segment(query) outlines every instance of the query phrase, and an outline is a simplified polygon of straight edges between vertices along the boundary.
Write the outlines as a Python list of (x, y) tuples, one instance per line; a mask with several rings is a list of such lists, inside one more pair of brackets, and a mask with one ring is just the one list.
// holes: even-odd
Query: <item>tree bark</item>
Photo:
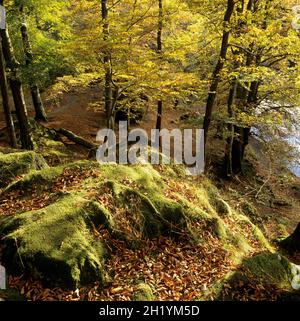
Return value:
[[(236, 174), (242, 171), (242, 165), (244, 158), (246, 148), (249, 143), (249, 138), (251, 127), (235, 126), (234, 131), (234, 139), (232, 147), (232, 171)], [(240, 109), (253, 107), (253, 106), (257, 106), (258, 94), (260, 83), (259, 81), (253, 81), (250, 85), (250, 91), (248, 92), (242, 91), (240, 97)], [(255, 55), (252, 53), (251, 55), (253, 44), (252, 44), (250, 49), (250, 53), (247, 54), (247, 59), (246, 66), (250, 66), (253, 62), (255, 56), (255, 65), (258, 66), (260, 62), (261, 58), (260, 54)], [(249, 11), (256, 12), (258, 9), (258, 0), (248, 0), (247, 10)], [(268, 15), (266, 14), (263, 21), (263, 29), (267, 28)], [(269, 7), (271, 1), (267, 0), (265, 6), (266, 12)], [(244, 110), (246, 112), (250, 111)]]
[[(31, 66), (33, 61), (33, 57), (31, 45), (28, 34), (27, 23), (23, 5), (21, 3), (20, 8), (20, 12), (22, 20), (21, 29), (22, 40), (23, 48), (25, 56), (25, 60), (26, 66)], [(42, 100), (40, 95), (40, 91), (35, 81), (34, 80), (31, 84), (30, 82), (30, 88), (33, 104), (35, 111), (35, 119), (38, 121), (47, 121), (47, 117)]]
[(19, 74), (19, 64), (15, 57), (13, 48), (10, 39), (9, 33), (7, 28), (4, 30), (0, 30), (0, 32), (2, 39), (2, 44), (3, 54), (6, 61), (6, 65), (9, 70), (8, 79), (11, 89), (20, 131), (20, 135), (21, 145), (23, 149), (33, 150), (33, 143), (32, 138), (30, 132), (30, 128), (28, 120), (27, 110), (24, 98), (22, 85), (21, 80)]
[(233, 108), (233, 104), (235, 99), (237, 87), (237, 81), (236, 79), (232, 82), (231, 87), (229, 93), (227, 105), (227, 109), (229, 118), (229, 121), (227, 126), (228, 136), (226, 140), (225, 159), (225, 175), (230, 177), (233, 173), (232, 154), (233, 143), (234, 137), (234, 132), (233, 115), (234, 117)]
[(3, 55), (2, 50), (2, 39), (0, 34), (0, 85), (1, 89), (2, 101), (4, 112), (7, 128), (11, 147), (16, 148), (17, 148), (17, 142), (14, 123), (9, 102), (8, 87), (7, 79), (6, 75), (5, 64)]
[[(249, 143), (249, 138), (251, 127), (247, 126), (247, 127), (235, 125), (234, 128), (234, 137), (232, 147), (232, 171), (234, 175), (242, 171), (242, 165), (244, 158), (246, 148)], [(250, 90), (245, 99), (240, 102), (245, 106), (250, 107), (257, 104), (257, 98), (259, 86), (259, 81), (253, 81), (250, 86)]]
[[(227, 141), (227, 144), (225, 152), (225, 164), (226, 176), (230, 177), (234, 174), (239, 174), (242, 170), (242, 165), (244, 157), (246, 147), (249, 141), (249, 136), (251, 128), (232, 124), (229, 124), (229, 130), (230, 136)], [(231, 88), (229, 95), (228, 113), (230, 118), (234, 119), (234, 114), (231, 108), (234, 102), (235, 98), (239, 99), (238, 100), (237, 104), (240, 111), (248, 112), (248, 108), (257, 101), (257, 93), (258, 87), (252, 84), (257, 82), (252, 82), (250, 88), (250, 92), (245, 88), (235, 80), (236, 90), (236, 95), (233, 95)], [(247, 52), (246, 67), (250, 67), (253, 62), (253, 58), (252, 49), (253, 45), (251, 45), (248, 54)], [(246, 8), (249, 11), (254, 11), (255, 9), (254, 5), (255, 1), (253, 0), (249, 0)], [(244, 7), (244, 2), (241, 7), (236, 10), (240, 13), (243, 13)], [(243, 21), (239, 21), (239, 26), (240, 30), (246, 23)], [(239, 54), (241, 50), (237, 50), (234, 54)], [(234, 67), (238, 68), (238, 65)]]
[[(158, 18), (158, 22), (157, 41), (157, 52), (160, 57), (162, 53), (162, 41), (163, 21), (163, 0), (158, 0), (159, 13)], [(157, 114), (156, 129), (158, 129), (160, 131), (162, 127), (162, 118), (163, 106), (163, 102), (160, 98), (157, 103)]]
[(156, 130), (157, 128), (160, 132), (162, 128), (162, 116), (163, 108), (163, 104), (162, 100), (159, 100), (158, 103), (157, 113), (156, 128)]
[(212, 79), (210, 87), (206, 105), (206, 109), (203, 126), (205, 138), (205, 145), (206, 145), (213, 109), (220, 80), (220, 74), (224, 66), (226, 59), (228, 48), (230, 32), (230, 28), (229, 27), (232, 15), (234, 11), (235, 4), (235, 0), (228, 0), (227, 7), (224, 18), (224, 28), (220, 53), (218, 61), (212, 75)]
[[(158, 0), (158, 7), (159, 11), (158, 18), (157, 41), (157, 54), (159, 55), (159, 59), (163, 58), (162, 57), (163, 44), (162, 43), (163, 22), (163, 13), (164, 15), (163, 8), (163, 0)], [(162, 123), (163, 105), (163, 101), (164, 100), (160, 99), (157, 102), (157, 112), (156, 125), (156, 129), (160, 132), (162, 128)], [(161, 151), (162, 145), (161, 137), (162, 136), (158, 135), (157, 140), (159, 150)]]
[(104, 51), (104, 59), (103, 57), (105, 72), (105, 88), (104, 90), (105, 108), (107, 120), (107, 127), (110, 129), (114, 129), (115, 120), (113, 106), (113, 96), (112, 81), (111, 58), (111, 54), (109, 46), (109, 31), (108, 12), (108, 8), (107, 4), (108, 0), (101, 0), (101, 5), (102, 19), (103, 25), (102, 25), (104, 45), (105, 46)]

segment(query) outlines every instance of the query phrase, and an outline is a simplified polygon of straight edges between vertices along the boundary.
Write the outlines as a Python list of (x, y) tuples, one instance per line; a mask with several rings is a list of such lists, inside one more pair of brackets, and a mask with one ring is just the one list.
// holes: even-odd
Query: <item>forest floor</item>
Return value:
[[(208, 244), (195, 247), (194, 243), (187, 242), (187, 232), (181, 230), (176, 240), (166, 236), (143, 240), (143, 246), (139, 249), (130, 249), (120, 240), (113, 239), (103, 226), (99, 226), (94, 232), (95, 237), (114, 248), (113, 254), (106, 264), (108, 270), (114, 271), (108, 286), (103, 289), (98, 282), (75, 290), (66, 290), (59, 287), (51, 288), (46, 286), (40, 281), (25, 275), (17, 276), (9, 275), (9, 286), (16, 289), (28, 300), (131, 300), (136, 294), (139, 286), (131, 281), (141, 279), (154, 290), (154, 298), (160, 300), (194, 300), (202, 297), (204, 292), (236, 268), (236, 262), (223, 251), (219, 238), (208, 232), (205, 239)], [(224, 181), (218, 177), (218, 167), (221, 161), (222, 149), (220, 141), (215, 135), (209, 144), (211, 156), (210, 161), (212, 169), (208, 176), (218, 188), (224, 200), (233, 208), (247, 214), (251, 221), (259, 227), (270, 242), (276, 238), (286, 236), (292, 232), (300, 221), (300, 180), (287, 171), (282, 175), (277, 176), (273, 173), (272, 178), (262, 159), (255, 159), (252, 152), (248, 154), (249, 170), (244, 176), (235, 177), (230, 181)], [(99, 101), (101, 101), (101, 91), (97, 83), (79, 91), (75, 90), (62, 95), (58, 103), (46, 102), (46, 110), (50, 120), (45, 126), (49, 128), (65, 128), (86, 139), (94, 142), (98, 130), (105, 127), (105, 116), (103, 111), (99, 110)], [(278, 288), (257, 284), (245, 287), (242, 281), (231, 294), (232, 299), (243, 300), (279, 300), (285, 292)], [(37, 197), (33, 194), (24, 200), (20, 199), (18, 195), (13, 194), (0, 205), (0, 215), (18, 207), (24, 211), (41, 208), (47, 205), (47, 195), (43, 194)], [(72, 192), (79, 191), (84, 174), (80, 171), (74, 173), (64, 172), (55, 183), (55, 192)], [(179, 121), (181, 115), (186, 113), (183, 108), (173, 109), (170, 104), (166, 108), (163, 127), (170, 129), (180, 126), (189, 127), (192, 123)], [(75, 160), (86, 159), (88, 151), (63, 138), (66, 147), (70, 149)], [(246, 238), (253, 248), (248, 254), (249, 258), (263, 251), (263, 247), (245, 230)], [(150, 111), (139, 127), (149, 131), (155, 125), (155, 113)], [(4, 126), (3, 117), (0, 113), (0, 146), (7, 146), (6, 137), (3, 130)], [(176, 192), (187, 193), (185, 184), (173, 187)], [(234, 221), (224, 219), (226, 225), (235, 229)], [(295, 264), (300, 264), (300, 256), (289, 257)], [(207, 294), (204, 299), (216, 299), (213, 295)], [(254, 149), (257, 142), (252, 141), (250, 148)], [(28, 103), (30, 116), (34, 112)]]

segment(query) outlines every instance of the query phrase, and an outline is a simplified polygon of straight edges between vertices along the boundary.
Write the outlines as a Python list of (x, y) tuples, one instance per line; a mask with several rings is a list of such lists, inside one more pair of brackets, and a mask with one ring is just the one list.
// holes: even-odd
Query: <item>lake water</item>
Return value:
[[(289, 143), (300, 151), (300, 131), (299, 131), (293, 135), (289, 137), (288, 138)], [(293, 163), (295, 164), (291, 164), (290, 167), (291, 171), (298, 177), (300, 177), (300, 164), (298, 163)]]
[[(300, 108), (295, 108), (291, 110), (291, 112), (294, 120), (294, 124), (291, 129), (289, 134), (286, 138), (286, 139), (290, 145), (291, 145), (295, 148), (300, 152)], [(298, 158), (298, 162), (294, 162), (296, 163), (290, 165), (290, 168), (293, 173), (298, 177), (300, 177), (300, 161)]]

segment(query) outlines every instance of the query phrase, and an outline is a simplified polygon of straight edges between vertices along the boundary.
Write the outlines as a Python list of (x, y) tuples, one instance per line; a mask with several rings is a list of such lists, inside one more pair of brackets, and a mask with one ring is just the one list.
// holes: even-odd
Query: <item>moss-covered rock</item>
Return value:
[(33, 170), (20, 179), (13, 182), (5, 188), (4, 192), (8, 193), (8, 192), (20, 190), (24, 194), (29, 193), (33, 190), (40, 192), (47, 190), (51, 188), (54, 180), (57, 177), (63, 173), (63, 167), (56, 167), (52, 168), (48, 168), (41, 170)]
[(276, 253), (264, 252), (249, 258), (245, 258), (241, 263), (235, 272), (231, 272), (219, 285), (217, 299), (222, 300), (232, 300), (238, 292), (239, 297), (245, 295), (245, 297), (259, 287), (262, 289), (267, 288), (267, 289), (274, 288), (274, 291), (280, 289), (287, 292), (292, 291), (291, 282), (292, 276), (291, 265), (288, 259)]
[(104, 195), (103, 206), (104, 208), (104, 201), (107, 201), (106, 197), (110, 194), (110, 209), (106, 210), (109, 224), (114, 232), (119, 232), (119, 238), (121, 234), (127, 241), (137, 241), (142, 238), (147, 237), (156, 237), (166, 233), (172, 233), (172, 229), (182, 228), (186, 227), (186, 218), (183, 207), (179, 204), (163, 196), (159, 193), (153, 193), (150, 188), (146, 193), (113, 181), (107, 181), (99, 185), (100, 195), (100, 204), (102, 201), (102, 195)]
[(0, 221), (0, 233), (4, 236), (2, 242), (4, 246), (4, 251), (3, 260), (9, 270), (17, 273), (24, 272), (28, 272), (31, 276), (40, 278), (54, 285), (61, 285), (73, 288), (79, 284), (83, 284), (93, 281), (99, 281), (103, 283), (105, 280), (105, 274), (103, 266), (105, 251), (100, 242), (95, 239), (92, 232), (92, 226), (94, 221), (98, 219), (98, 214), (102, 221), (104, 216), (102, 209), (94, 206), (88, 201), (79, 196), (73, 196), (69, 195), (57, 202), (43, 209), (25, 213), (12, 217), (5, 218)]
[(224, 216), (231, 215), (231, 210), (229, 204), (222, 199), (218, 197), (215, 198), (210, 200), (211, 206), (212, 204), (219, 216), (220, 215), (222, 217)]
[(133, 296), (133, 300), (136, 301), (154, 301), (155, 299), (155, 297), (151, 288), (148, 284), (142, 283), (140, 283), (136, 288), (136, 289)]
[(187, 230), (193, 240), (205, 243), (208, 228), (210, 237), (215, 237), (226, 252), (239, 258), (253, 248), (243, 234), (246, 220), (248, 227), (254, 226), (247, 217), (239, 214), (225, 202), (217, 189), (207, 179), (194, 181), (187, 177), (184, 185), (173, 169), (159, 171), (150, 165), (129, 166), (106, 164), (88, 161), (81, 161), (40, 170), (32, 170), (16, 182), (12, 182), (2, 193), (10, 192), (30, 201), (32, 196), (40, 191), (54, 193), (58, 197), (50, 198), (51, 205), (47, 206), (41, 202), (42, 209), (19, 214), (23, 209), (16, 211), (13, 216), (0, 219), (0, 229), (1, 243), (5, 246), (3, 258), (9, 270), (20, 273), (25, 271), (33, 277), (40, 278), (52, 285), (60, 285), (73, 288), (81, 284), (97, 281), (105, 282), (106, 271), (104, 266), (105, 250), (93, 233), (100, 225), (108, 230), (111, 238), (120, 239), (130, 248), (140, 247), (142, 239), (157, 237), (161, 235), (182, 235), (183, 230)]
[[(291, 266), (287, 258), (276, 253), (265, 252), (244, 260), (241, 265), (242, 273), (240, 271), (242, 278), (251, 282), (255, 281), (260, 281), (267, 284), (275, 284), (280, 287), (285, 287), (290, 288)], [(239, 277), (237, 274), (232, 280)]]
[[(13, 182), (5, 188), (4, 192), (21, 191), (26, 194), (27, 193), (31, 193), (32, 190), (36, 190), (38, 192), (44, 191), (50, 189), (55, 181), (59, 176), (63, 175), (64, 171), (68, 171), (74, 173), (75, 177), (75, 172), (79, 172), (79, 171), (83, 174), (89, 170), (96, 168), (98, 168), (98, 164), (93, 162), (83, 161), (80, 161), (72, 163), (53, 167), (49, 167), (39, 170), (33, 170), (26, 174), (20, 179)], [(86, 178), (82, 174), (82, 181)]]
[(18, 176), (29, 172), (32, 170), (38, 170), (48, 168), (47, 164), (43, 157), (31, 151), (24, 152), (5, 154), (0, 155), (0, 187), (5, 187), (11, 182)]

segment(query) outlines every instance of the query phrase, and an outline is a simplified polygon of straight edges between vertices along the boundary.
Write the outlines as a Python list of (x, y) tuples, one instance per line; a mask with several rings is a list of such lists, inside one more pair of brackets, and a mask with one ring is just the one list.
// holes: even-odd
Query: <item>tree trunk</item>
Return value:
[(104, 59), (105, 77), (105, 88), (104, 90), (105, 108), (107, 120), (107, 125), (109, 129), (114, 129), (115, 119), (114, 120), (113, 99), (112, 80), (111, 59), (111, 55), (109, 45), (109, 32), (108, 13), (108, 9), (107, 4), (108, 0), (101, 0), (102, 22), (103, 22), (102, 31), (103, 29), (104, 50), (104, 56), (103, 61)]
[[(24, 10), (23, 5), (20, 5), (20, 11), (22, 19), (21, 31), (23, 48), (25, 56), (26, 67), (32, 65), (33, 59), (33, 57), (31, 45), (29, 40), (27, 27), (26, 16), (24, 12)], [(35, 81), (34, 80), (31, 84), (30, 82), (30, 88), (33, 104), (35, 111), (35, 119), (38, 121), (47, 121), (47, 117), (42, 100), (40, 95), (40, 91)]]
[[(249, 140), (250, 129), (252, 128), (237, 125), (233, 125), (233, 133), (231, 149), (231, 159), (230, 163), (231, 167), (231, 175), (240, 173), (242, 170), (242, 165), (244, 157), (246, 145), (247, 147)], [(242, 111), (247, 112), (247, 109), (250, 105), (248, 100), (249, 96), (253, 93), (249, 92), (239, 84), (237, 86), (237, 95), (239, 110)], [(250, 66), (250, 61), (245, 65)]]
[(245, 150), (249, 142), (249, 138), (250, 130), (251, 128), (247, 127), (243, 127), (235, 125), (234, 128), (234, 136), (232, 144), (231, 158), (232, 170), (232, 174), (237, 174), (241, 172), (242, 170), (242, 166), (244, 158)]
[(162, 117), (163, 107), (163, 103), (160, 99), (158, 102), (157, 114), (156, 127), (157, 130), (158, 128), (159, 132), (162, 128)]
[[(229, 135), (225, 152), (225, 165), (226, 175), (229, 177), (242, 171), (242, 164), (244, 157), (245, 149), (248, 144), (249, 140), (249, 136), (251, 128), (231, 124), (230, 123), (228, 127), (229, 131)], [(228, 113), (230, 118), (234, 119), (234, 114), (232, 108), (231, 108), (236, 97), (238, 100), (237, 104), (240, 111), (247, 112), (250, 112), (246, 109), (249, 108), (252, 103), (257, 100), (257, 91), (253, 93), (253, 82), (251, 85), (250, 92), (239, 84), (237, 79), (235, 81), (236, 91), (234, 94), (232, 87), (229, 94), (228, 105)], [(248, 54), (247, 52), (246, 67), (250, 67), (253, 62), (253, 54), (251, 53), (253, 45), (251, 45)], [(254, 5), (255, 1), (249, 0), (246, 9), (253, 12), (255, 10)], [(242, 20), (238, 22), (240, 30), (247, 23)], [(237, 8), (237, 11), (242, 14), (244, 9), (244, 3), (242, 3), (242, 6)], [(239, 54), (241, 50), (237, 50), (234, 54)], [(234, 67), (237, 68), (238, 64)]]
[(228, 0), (227, 7), (224, 18), (224, 28), (222, 42), (221, 49), (218, 61), (216, 66), (213, 72), (212, 79), (207, 100), (203, 127), (205, 136), (205, 143), (206, 145), (208, 135), (208, 131), (210, 126), (213, 109), (218, 87), (220, 80), (220, 74), (223, 68), (226, 59), (229, 41), (230, 31), (229, 26), (232, 14), (233, 14), (235, 4), (235, 0)]
[[(249, 138), (251, 127), (243, 127), (235, 126), (234, 141), (232, 147), (232, 165), (234, 173), (238, 173), (242, 171), (242, 163), (244, 159), (245, 150), (249, 142)], [(241, 98), (240, 105), (242, 109), (246, 105), (248, 109), (257, 105), (258, 96), (258, 92), (260, 84), (260, 81), (253, 81), (250, 85), (250, 90), (247, 95), (241, 94)], [(254, 0), (249, 0), (247, 10), (254, 12), (258, 10), (257, 3), (258, 5), (258, 1)], [(250, 66), (253, 62), (253, 54), (248, 54), (246, 66)], [(256, 56), (255, 65), (258, 66), (262, 57), (258, 53)], [(266, 29), (267, 25), (268, 15), (266, 15), (263, 22), (263, 28)], [(265, 6), (265, 10), (267, 10), (269, 6), (271, 1), (267, 0)], [(249, 50), (252, 51), (252, 48)]]
[(225, 159), (225, 175), (228, 176), (232, 176), (233, 172), (232, 157), (232, 153), (234, 134), (233, 116), (234, 116), (233, 109), (233, 105), (235, 98), (237, 86), (237, 81), (236, 79), (232, 82), (228, 98), (227, 107), (228, 111), (229, 121), (227, 126), (228, 136), (226, 140)]
[(21, 145), (23, 149), (33, 150), (33, 143), (32, 138), (30, 134), (30, 128), (28, 120), (27, 111), (23, 93), (22, 85), (21, 80), (19, 74), (19, 64), (15, 57), (13, 48), (9, 36), (7, 27), (5, 30), (1, 30), (0, 32), (2, 39), (2, 47), (4, 56), (6, 61), (6, 65), (9, 69), (8, 78), (12, 93), (16, 112), (17, 117), (20, 131), (20, 135)]
[[(249, 138), (251, 127), (247, 126), (248, 127), (242, 126), (234, 126), (234, 138), (232, 148), (232, 169), (235, 174), (242, 172), (242, 165), (244, 158), (246, 148), (249, 143)], [(240, 101), (240, 109), (245, 112), (250, 112), (247, 109), (257, 105), (257, 100), (259, 85), (259, 81), (253, 81), (250, 86), (250, 90), (248, 93), (244, 88), (241, 92)], [(253, 61), (253, 57), (248, 56), (246, 67), (247, 66), (250, 66), (252, 61)], [(258, 65), (260, 60), (260, 56), (256, 56), (256, 65)], [(245, 106), (248, 108), (245, 110)]]
[(17, 142), (14, 124), (10, 106), (9, 101), (8, 89), (8, 85), (6, 76), (5, 65), (4, 59), (2, 51), (2, 39), (0, 34), (0, 85), (1, 89), (2, 101), (4, 112), (7, 128), (11, 147), (16, 148), (17, 148)]
[[(157, 40), (157, 52), (161, 59), (162, 49), (162, 41), (163, 21), (163, 0), (158, 0), (159, 13), (158, 17), (158, 21)], [(162, 120), (163, 106), (163, 102), (160, 98), (157, 103), (157, 110), (156, 129), (160, 131), (161, 131), (162, 127)], [(161, 147), (161, 139), (159, 135), (158, 140), (159, 140), (158, 145), (160, 150)]]

